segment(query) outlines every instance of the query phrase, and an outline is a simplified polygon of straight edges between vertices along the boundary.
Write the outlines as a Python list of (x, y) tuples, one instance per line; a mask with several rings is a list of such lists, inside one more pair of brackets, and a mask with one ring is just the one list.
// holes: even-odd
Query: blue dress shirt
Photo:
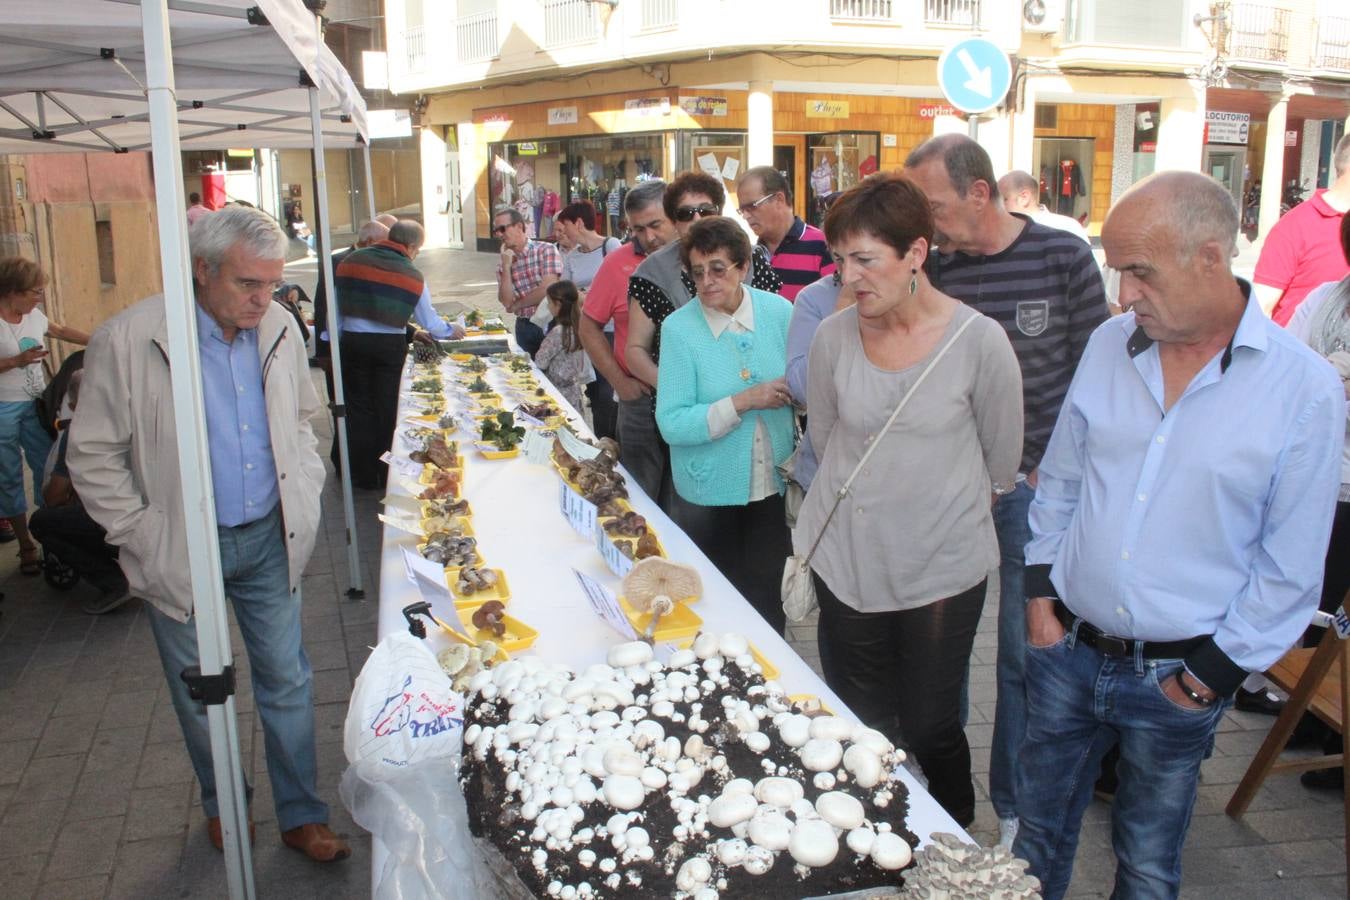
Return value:
[(1057, 596), (1076, 615), (1109, 634), (1155, 642), (1210, 636), (1185, 659), (1189, 671), (1222, 696), (1232, 693), (1248, 672), (1266, 670), (1299, 638), (1318, 603), (1338, 481), (1345, 412), (1341, 386), (1329, 364), (1269, 320), (1250, 299), (1231, 342), (1196, 375), (1172, 408), (1164, 410), (1164, 380), (1158, 349), (1128, 313), (1107, 321), (1095, 330), (1080, 362), (1040, 468), (1036, 496), (1029, 513), (1032, 538), (1026, 549), (1026, 597)]
[(195, 303), (204, 399), (217, 523), (232, 528), (267, 516), (279, 501), (279, 488), (271, 444), (257, 329), (240, 329), (232, 343), (226, 343), (219, 325), (200, 305)]
[[(795, 402), (804, 407), (807, 401), (808, 359), (810, 347), (820, 323), (835, 312), (840, 288), (833, 275), (828, 275), (803, 288), (795, 299), (787, 337), (787, 358), (786, 379), (789, 390)], [(818, 459), (807, 432), (803, 430), (799, 445), (800, 449), (795, 467), (794, 478), (803, 488), (809, 488), (818, 470)]]

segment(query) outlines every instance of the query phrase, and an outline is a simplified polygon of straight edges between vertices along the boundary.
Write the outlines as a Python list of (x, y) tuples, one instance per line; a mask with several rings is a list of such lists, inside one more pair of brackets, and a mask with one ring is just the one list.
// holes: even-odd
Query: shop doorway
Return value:
[(1071, 217), (1086, 225), (1091, 211), (1091, 195), (1095, 139), (1076, 137), (1044, 137), (1034, 139), (1033, 162), (1034, 173), (1038, 179), (1040, 203), (1052, 212)]
[(829, 205), (838, 194), (850, 188), (869, 175), (878, 171), (879, 151), (879, 132), (837, 132), (806, 135), (809, 168), (807, 173), (808, 187), (807, 222), (820, 227)]
[(783, 176), (790, 187), (795, 185), (796, 165), (796, 148), (791, 146), (775, 145), (773, 167)]
[(1202, 163), (1202, 171), (1226, 187), (1240, 207), (1243, 200), (1243, 189), (1246, 149), (1241, 147), (1207, 145), (1204, 149)]
[(463, 249), (463, 212), (461, 190), (460, 160), (458, 149), (451, 149), (446, 155), (446, 176), (445, 183), (446, 197), (443, 210), (447, 216), (449, 235), (449, 246)]

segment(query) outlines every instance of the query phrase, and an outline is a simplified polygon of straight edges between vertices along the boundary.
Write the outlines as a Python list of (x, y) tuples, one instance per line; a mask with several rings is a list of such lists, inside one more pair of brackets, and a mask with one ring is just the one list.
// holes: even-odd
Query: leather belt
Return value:
[(1144, 641), (1110, 635), (1075, 614), (1057, 598), (1054, 603), (1056, 616), (1067, 630), (1072, 630), (1077, 623), (1077, 641), (1086, 645), (1109, 657), (1118, 658), (1134, 658), (1142, 647), (1141, 657), (1145, 659), (1182, 659), (1207, 639), (1203, 636), (1168, 642)]

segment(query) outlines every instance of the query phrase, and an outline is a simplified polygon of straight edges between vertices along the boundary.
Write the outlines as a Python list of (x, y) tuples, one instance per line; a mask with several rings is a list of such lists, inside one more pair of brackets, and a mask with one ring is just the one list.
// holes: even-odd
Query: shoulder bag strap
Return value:
[(854, 481), (915, 392), (968, 327), (978, 318), (980, 314), (972, 314), (963, 323), (925, 368), (903, 396), (883, 427), (877, 439), (873, 441), (837, 493), (830, 511), (806, 558), (805, 563), (809, 564), (819, 545), (824, 533), (842, 501), (848, 494)]

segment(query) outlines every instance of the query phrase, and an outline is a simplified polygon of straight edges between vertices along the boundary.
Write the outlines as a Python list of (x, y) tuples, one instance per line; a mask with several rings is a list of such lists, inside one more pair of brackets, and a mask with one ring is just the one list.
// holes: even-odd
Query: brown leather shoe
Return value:
[(325, 823), (309, 823), (284, 832), (281, 836), (284, 844), (303, 853), (313, 860), (319, 862), (330, 862), (348, 858), (352, 854), (349, 845), (341, 838), (332, 832)]
[[(223, 835), (220, 817), (208, 817), (208, 832), (209, 840), (216, 849), (223, 852)], [(256, 831), (254, 823), (250, 816), (249, 823), (249, 839), (251, 844), (256, 842)]]

